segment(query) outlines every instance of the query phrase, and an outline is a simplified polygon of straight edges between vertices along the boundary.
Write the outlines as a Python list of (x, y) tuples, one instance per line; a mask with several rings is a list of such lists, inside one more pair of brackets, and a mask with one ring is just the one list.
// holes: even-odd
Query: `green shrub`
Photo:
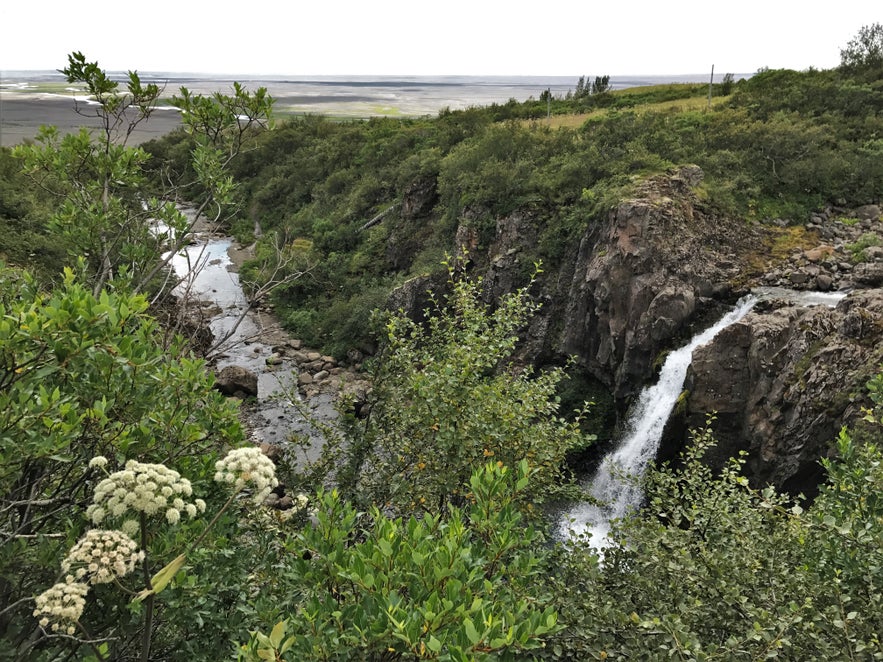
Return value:
[(556, 612), (548, 606), (549, 596), (535, 594), (533, 581), (541, 565), (535, 545), (540, 539), (538, 532), (523, 523), (514, 502), (527, 486), (531, 472), (526, 461), (513, 470), (491, 463), (475, 470), (469, 481), (473, 504), (463, 508), (454, 507), (444, 514), (391, 518), (376, 508), (361, 514), (335, 492), (318, 495), (317, 523), (296, 536), (303, 555), (289, 566), (287, 577), (298, 600), (288, 609), (290, 616), (268, 636), (257, 632), (243, 648), (244, 659), (321, 660), (447, 659), (470, 660), (510, 659), (542, 647), (544, 637), (558, 629)]
[(853, 263), (859, 263), (867, 260), (866, 248), (883, 245), (880, 237), (876, 233), (870, 232), (861, 235), (857, 241), (846, 245), (846, 249), (850, 252)]

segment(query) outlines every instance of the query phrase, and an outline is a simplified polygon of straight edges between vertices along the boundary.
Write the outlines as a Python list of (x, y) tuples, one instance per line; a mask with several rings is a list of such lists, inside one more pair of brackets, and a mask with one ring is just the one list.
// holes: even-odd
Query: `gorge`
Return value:
[[(101, 91), (94, 111), (108, 123), (104, 133), (43, 136), (0, 155), (0, 274), (0, 376), (0, 656), (15, 659), (294, 659), (350, 660), (472, 659), (875, 659), (883, 655), (881, 420), (883, 392), (882, 91), (874, 68), (798, 72), (771, 69), (726, 86), (668, 85), (633, 91), (605, 90), (439, 113), (438, 117), (337, 121), (309, 115), (273, 122), (267, 90), (177, 97), (186, 131), (128, 148), (124, 109), (155, 104), (161, 91), (130, 74), (127, 91), (75, 52), (64, 75)], [(290, 461), (304, 438), (289, 439), (304, 407), (345, 387), (356, 387), (317, 462)], [(595, 537), (555, 535), (548, 513), (586, 495), (574, 476), (597, 468), (596, 495), (616, 506), (584, 517)], [(125, 541), (127, 576), (118, 585), (92, 586), (92, 571), (73, 558), (94, 537)], [(601, 492), (622, 469), (601, 460), (609, 450), (643, 479), (640, 491)], [(175, 291), (161, 251), (178, 256), (180, 274), (205, 266), (195, 281)], [(204, 236), (178, 206), (189, 199), (224, 235)], [(641, 420), (624, 451), (610, 448), (633, 414)], [(63, 614), (52, 606), (61, 594), (72, 598)], [(143, 486), (123, 489), (137, 468)], [(171, 477), (169, 491), (148, 476)], [(374, 378), (358, 386), (360, 368)]]
[[(776, 284), (812, 290), (817, 278), (797, 276), (828, 265), (829, 280), (817, 279), (831, 289), (844, 288), (853, 292), (835, 308), (792, 305), (787, 297), (767, 297), (744, 322), (726, 330), (699, 350), (686, 378), (684, 403), (668, 426), (659, 452), (663, 460), (674, 456), (689, 427), (701, 426), (707, 413), (717, 412), (719, 445), (710, 457), (717, 464), (745, 449), (750, 450), (749, 475), (758, 486), (769, 482), (789, 491), (812, 494), (821, 475), (818, 462), (839, 428), (856, 420), (864, 401), (863, 386), (883, 359), (883, 263), (877, 257), (852, 269), (845, 246), (880, 223), (878, 208), (865, 211), (870, 217), (857, 226), (844, 226), (832, 215), (821, 224), (837, 247), (808, 250), (799, 250), (782, 259), (766, 255), (778, 229), (759, 226), (734, 227), (711, 214), (694, 194), (703, 177), (700, 168), (690, 166), (644, 180), (635, 196), (614, 206), (603, 223), (593, 225), (569, 247), (557, 269), (545, 273), (536, 293), (544, 305), (524, 333), (519, 356), (528, 363), (554, 363), (575, 355), (579, 368), (610, 390), (621, 412), (653, 378), (654, 369), (678, 340), (697, 333), (753, 287)], [(466, 227), (458, 228), (455, 250), (469, 250), (476, 270), (483, 274), (486, 300), (490, 303), (514, 286), (524, 268), (522, 261), (536, 241), (536, 220), (520, 212), (497, 220), (494, 236), (485, 252), (477, 252), (477, 236)], [(418, 278), (393, 293), (390, 305), (418, 316), (425, 305), (424, 290), (440, 283)], [(428, 208), (419, 198), (404, 201), (405, 210)]]

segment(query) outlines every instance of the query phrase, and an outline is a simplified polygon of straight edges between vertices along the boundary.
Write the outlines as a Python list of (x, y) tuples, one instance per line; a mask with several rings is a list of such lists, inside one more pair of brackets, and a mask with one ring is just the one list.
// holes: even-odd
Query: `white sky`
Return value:
[(883, 21), (883, 5), (877, 0), (822, 2), (818, 0), (745, 0), (725, 3), (713, 0), (536, 0), (527, 3), (516, 0), (319, 0), (248, 1), (158, 0), (136, 1), (4, 0), (0, 9), (0, 70), (57, 69), (67, 65), (67, 53), (78, 50), (106, 69), (245, 74), (340, 75), (518, 75), (681, 74), (706, 72), (714, 63), (716, 72), (751, 73), (761, 67), (805, 69), (810, 66), (829, 68), (839, 64), (839, 51), (863, 25)]

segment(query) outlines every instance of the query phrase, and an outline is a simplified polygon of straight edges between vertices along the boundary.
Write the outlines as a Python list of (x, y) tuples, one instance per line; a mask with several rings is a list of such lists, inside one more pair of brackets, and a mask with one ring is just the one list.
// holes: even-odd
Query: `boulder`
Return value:
[(826, 274), (820, 274), (815, 278), (816, 287), (819, 291), (826, 292), (831, 291), (833, 284), (833, 279), (830, 275)]
[(820, 262), (831, 256), (835, 253), (835, 248), (832, 246), (823, 244), (803, 252), (803, 257), (810, 262)]
[(853, 217), (864, 220), (878, 220), (881, 216), (881, 208), (877, 205), (872, 204), (859, 207), (853, 211)]
[(226, 366), (217, 374), (214, 387), (223, 394), (229, 396), (258, 396), (258, 378), (255, 373), (241, 366)]
[(883, 262), (875, 262), (871, 263), (867, 262), (856, 265), (852, 272), (852, 276), (853, 282), (857, 285), (865, 287), (879, 287), (883, 286)]

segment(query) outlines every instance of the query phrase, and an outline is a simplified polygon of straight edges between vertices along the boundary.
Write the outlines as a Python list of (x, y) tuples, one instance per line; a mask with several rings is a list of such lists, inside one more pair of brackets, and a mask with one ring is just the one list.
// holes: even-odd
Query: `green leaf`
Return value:
[(152, 594), (157, 594), (163, 591), (169, 583), (182, 567), (186, 559), (186, 554), (181, 554), (155, 574), (151, 581), (152, 588), (145, 589), (137, 594), (133, 601), (140, 601)]
[(275, 648), (279, 648), (280, 645), (285, 635), (287, 626), (287, 620), (282, 620), (274, 626), (269, 637), (271, 645)]
[(466, 635), (470, 642), (474, 646), (481, 640), (481, 636), (475, 627), (473, 621), (469, 618), (465, 618), (463, 622), (464, 628)]

